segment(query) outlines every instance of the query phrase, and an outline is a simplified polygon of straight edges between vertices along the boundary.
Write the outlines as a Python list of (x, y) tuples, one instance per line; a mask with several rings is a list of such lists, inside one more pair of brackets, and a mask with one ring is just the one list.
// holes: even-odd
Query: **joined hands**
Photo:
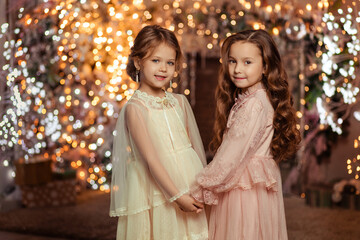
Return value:
[(204, 205), (196, 200), (188, 194), (185, 194), (180, 197), (175, 201), (176, 203), (182, 211), (187, 212), (194, 212), (199, 213), (203, 211), (204, 207)]

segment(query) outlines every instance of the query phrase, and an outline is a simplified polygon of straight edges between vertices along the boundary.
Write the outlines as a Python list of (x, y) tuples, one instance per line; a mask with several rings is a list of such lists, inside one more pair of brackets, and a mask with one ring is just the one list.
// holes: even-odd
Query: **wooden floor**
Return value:
[(54, 238), (37, 236), (17, 233), (0, 231), (0, 239), (5, 240), (68, 240), (70, 239), (58, 238)]
[[(87, 192), (81, 195), (77, 205), (59, 208), (24, 209), (19, 209), (0, 214), (0, 239), (3, 240), (115, 240), (117, 219), (108, 217), (109, 205), (110, 201), (109, 194), (105, 194), (97, 192)], [(333, 209), (325, 208), (315, 208), (305, 205), (304, 199), (293, 196), (284, 198), (287, 227), (289, 240), (360, 240), (360, 211), (338, 208)]]

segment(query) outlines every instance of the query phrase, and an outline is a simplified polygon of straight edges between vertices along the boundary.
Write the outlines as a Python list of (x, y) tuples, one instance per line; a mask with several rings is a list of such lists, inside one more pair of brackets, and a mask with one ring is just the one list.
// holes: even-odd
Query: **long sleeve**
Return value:
[(190, 139), (191, 144), (201, 161), (204, 167), (206, 164), (206, 158), (203, 144), (199, 131), (193, 112), (191, 107), (188, 101), (185, 96), (181, 95), (181, 103), (183, 111), (185, 115), (185, 121), (186, 129)]
[(163, 192), (165, 196), (171, 200), (179, 193), (178, 189), (171, 178), (161, 162), (160, 159), (159, 153), (156, 148), (153, 144), (153, 140), (149, 131), (146, 126), (148, 126), (145, 114), (137, 105), (131, 104), (126, 108), (125, 119), (127, 123), (127, 127), (130, 135), (141, 157), (145, 162), (149, 169), (153, 177)]
[[(184, 112), (181, 101), (175, 99), (173, 95), (167, 94), (165, 98), (157, 98), (149, 96), (137, 90), (131, 99), (125, 105), (121, 111), (116, 127), (116, 134), (114, 138), (112, 160), (113, 167), (112, 172), (110, 216), (116, 216), (131, 215), (175, 200), (188, 192), (192, 183), (194, 183), (195, 176), (203, 167), (198, 156), (201, 152), (202, 146), (197, 143), (190, 142), (191, 136), (198, 134), (197, 126), (187, 127), (189, 121), (185, 116), (193, 116)], [(191, 145), (198, 145), (199, 153), (195, 152)], [(190, 130), (192, 128), (197, 130)]]
[(197, 177), (197, 185), (194, 186), (192, 190), (192, 194), (197, 200), (202, 201), (208, 204), (217, 204), (217, 193), (228, 191), (236, 187), (241, 177), (251, 158), (255, 153), (257, 149), (262, 143), (261, 138), (264, 134), (267, 127), (269, 127), (267, 119), (267, 111), (260, 100), (256, 98), (250, 98), (246, 103), (235, 112), (233, 112), (233, 120), (224, 136), (223, 141), (215, 155), (213, 160)]

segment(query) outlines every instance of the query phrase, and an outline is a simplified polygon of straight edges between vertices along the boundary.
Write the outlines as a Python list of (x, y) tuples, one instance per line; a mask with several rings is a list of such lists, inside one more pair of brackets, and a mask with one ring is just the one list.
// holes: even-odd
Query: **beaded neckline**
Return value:
[(155, 101), (157, 102), (162, 101), (166, 98), (167, 98), (169, 94), (168, 93), (167, 91), (163, 91), (165, 92), (165, 96), (163, 97), (159, 97), (151, 95), (145, 92), (138, 89), (134, 91), (136, 92), (134, 93), (136, 93), (141, 96)]
[(138, 98), (145, 102), (147, 106), (151, 107), (160, 108), (158, 107), (162, 108), (163, 106), (168, 107), (175, 104), (175, 99), (171, 94), (166, 91), (163, 92), (165, 92), (165, 96), (163, 97), (159, 97), (153, 96), (145, 92), (138, 90), (137, 89), (134, 93)]

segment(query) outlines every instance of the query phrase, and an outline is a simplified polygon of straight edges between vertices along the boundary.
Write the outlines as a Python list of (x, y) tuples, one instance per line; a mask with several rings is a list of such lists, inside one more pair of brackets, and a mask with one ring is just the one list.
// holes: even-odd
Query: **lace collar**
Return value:
[(265, 87), (264, 87), (262, 82), (261, 81), (257, 83), (249, 87), (248, 87), (246, 91), (240, 94), (239, 93), (237, 98), (235, 98), (235, 102), (242, 102), (247, 98), (252, 95), (258, 90), (264, 89), (265, 91)]
[(138, 90), (137, 89), (134, 93), (134, 96), (138, 97), (140, 99), (145, 102), (147, 106), (161, 108), (165, 106), (166, 107), (174, 106), (176, 102), (175, 103), (175, 99), (171, 94), (166, 91), (163, 92), (165, 92), (165, 96), (163, 97), (159, 97), (153, 96), (145, 92)]

